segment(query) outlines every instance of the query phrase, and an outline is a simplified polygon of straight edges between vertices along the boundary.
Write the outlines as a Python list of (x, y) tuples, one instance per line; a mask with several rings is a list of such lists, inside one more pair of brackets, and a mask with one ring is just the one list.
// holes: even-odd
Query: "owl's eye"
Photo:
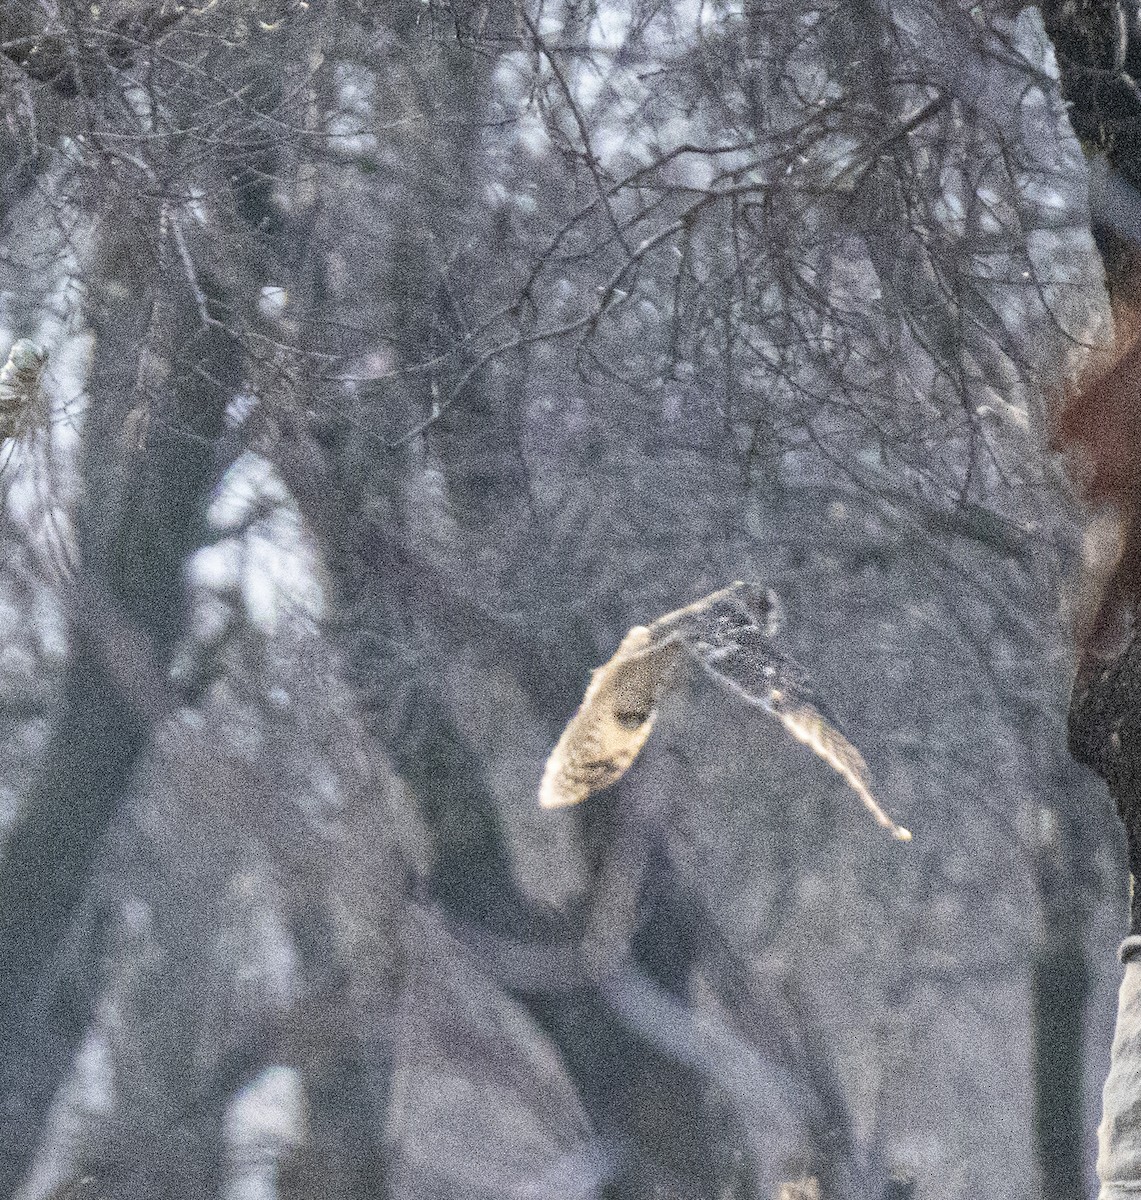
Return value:
[(645, 723), (648, 719), (650, 714), (647, 712), (628, 710), (630, 711), (620, 711), (615, 714), (615, 718), (618, 724), (623, 728), (629, 730), (635, 730)]

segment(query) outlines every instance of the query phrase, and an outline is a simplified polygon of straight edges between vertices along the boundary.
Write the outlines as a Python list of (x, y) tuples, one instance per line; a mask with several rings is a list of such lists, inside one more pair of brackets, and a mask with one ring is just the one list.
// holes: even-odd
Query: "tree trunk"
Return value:
[[(180, 277), (158, 261), (156, 212), (107, 217), (93, 277), (91, 318), (96, 343), (84, 444), (85, 504), (79, 516), (79, 571), (72, 589), (72, 639), (61, 710), (39, 781), (19, 813), (0, 868), (0, 972), (0, 1196), (13, 1194), (36, 1149), (44, 1118), (90, 1020), (99, 982), (89, 970), (61, 978), (61, 948), (67, 946), (97, 863), (100, 841), (129, 790), (133, 769), (155, 726), (174, 707), (166, 672), (185, 621), (183, 568), (204, 527), (204, 508), (217, 476), (213, 448), (229, 398), (240, 382), (240, 353), (231, 338), (217, 327), (203, 329)], [(154, 409), (145, 454), (124, 454), (122, 424), (159, 360), (168, 375), (159, 395), (141, 398)], [(210, 381), (193, 368), (202, 358), (212, 363)]]

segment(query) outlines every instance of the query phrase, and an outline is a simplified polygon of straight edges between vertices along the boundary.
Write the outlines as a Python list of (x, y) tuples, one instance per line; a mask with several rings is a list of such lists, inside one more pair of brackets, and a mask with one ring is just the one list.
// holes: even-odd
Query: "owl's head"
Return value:
[(726, 619), (738, 628), (753, 628), (767, 638), (772, 638), (783, 628), (785, 621), (784, 607), (774, 589), (754, 581), (736, 581), (720, 593), (714, 593), (725, 601)]

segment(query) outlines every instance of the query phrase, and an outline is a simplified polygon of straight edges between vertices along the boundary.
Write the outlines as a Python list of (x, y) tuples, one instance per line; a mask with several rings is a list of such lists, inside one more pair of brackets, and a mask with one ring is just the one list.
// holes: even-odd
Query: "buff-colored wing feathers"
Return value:
[(779, 696), (770, 711), (796, 740), (807, 746), (819, 757), (841, 775), (860, 798), (863, 804), (875, 821), (899, 841), (910, 841), (912, 836), (909, 830), (895, 822), (876, 800), (870, 788), (870, 779), (866, 762), (856, 747), (823, 717), (821, 713), (810, 705), (784, 702)]
[(857, 748), (844, 735), (813, 691), (805, 673), (797, 664), (777, 652), (758, 629), (739, 628), (726, 636), (720, 629), (709, 638), (699, 635), (692, 644), (693, 654), (709, 677), (736, 697), (773, 715), (793, 737), (838, 772), (857, 795), (874, 819), (898, 840), (911, 841), (911, 833), (892, 819), (873, 796), (867, 764)]
[(658, 700), (668, 685), (682, 648), (670, 639), (654, 645), (650, 629), (637, 625), (629, 631), (612, 658), (593, 672), (586, 694), (547, 761), (539, 793), (540, 806), (547, 808), (563, 807), (578, 803), (620, 778), (634, 761), (653, 728)]
[(898, 840), (911, 840), (910, 832), (892, 820), (872, 794), (867, 764), (856, 747), (842, 734), (817, 701), (802, 669), (774, 649), (770, 640), (780, 627), (782, 614), (776, 594), (761, 585), (737, 582), (646, 626), (633, 627), (610, 660), (594, 672), (583, 700), (548, 759), (540, 788), (540, 804), (545, 808), (576, 804), (620, 778), (633, 762), (651, 733), (660, 699), (676, 684), (680, 659), (688, 655), (725, 690), (774, 716), (790, 734), (839, 773), (875, 820)]

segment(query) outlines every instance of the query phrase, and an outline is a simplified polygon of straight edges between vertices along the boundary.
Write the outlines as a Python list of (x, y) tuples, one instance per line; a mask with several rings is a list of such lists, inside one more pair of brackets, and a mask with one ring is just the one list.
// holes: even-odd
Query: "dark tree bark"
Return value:
[(1081, 888), (1082, 862), (1070, 860), (1088, 848), (1089, 841), (1073, 828), (1062, 830), (1060, 821), (1075, 822), (1076, 814), (1053, 814), (1046, 834), (1040, 838), (1035, 859), (1044, 926), (1042, 939), (1034, 954), (1031, 971), (1032, 1015), (1034, 1033), (1035, 1135), (1042, 1180), (1042, 1193), (1046, 1200), (1063, 1200), (1082, 1195), (1085, 1188), (1085, 1133), (1083, 1117), (1084, 1019), (1086, 1002), (1092, 986), (1085, 948), (1086, 925)]
[[(185, 282), (158, 262), (156, 212), (109, 218), (92, 280), (92, 316), (97, 348), (90, 383), (92, 405), (84, 448), (85, 505), (79, 516), (79, 570), (72, 592), (72, 643), (60, 712), (38, 785), (21, 810), (0, 868), (0, 1110), (0, 1195), (12, 1194), (31, 1160), (48, 1106), (70, 1067), (77, 1044), (89, 1024), (98, 980), (87, 972), (61, 979), (61, 947), (66, 946), (95, 870), (101, 840), (127, 793), (135, 764), (154, 728), (176, 704), (167, 682), (167, 668), (186, 619), (183, 572), (186, 557), (202, 538), (205, 504), (219, 472), (213, 452), (226, 404), (240, 381), (240, 352), (222, 326), (203, 328)], [(122, 422), (140, 400), (153, 409), (145, 455), (123, 452)], [(142, 398), (157, 362), (161, 360), (166, 386)], [(213, 364), (209, 380), (194, 368), (203, 358)]]
[[(1061, 1198), (1078, 1194), (1084, 1183), (1080, 1098), (1085, 997), (1089, 989), (1089, 969), (1082, 949), (1085, 935), (1081, 878), (1088, 870), (1093, 836), (1086, 813), (1058, 812), (1037, 850), (1038, 880), (1045, 925), (1033, 972), (1036, 1043), (1036, 1126), (1044, 1196)], [(1110, 0), (1073, 4), (1051, 2), (1041, 5), (1046, 28), (1054, 43), (1071, 121), (1091, 157), (1102, 160), (1095, 175), (1112, 174), (1116, 185), (1135, 196), (1141, 182), (1141, 38), (1136, 7)], [(1141, 740), (1141, 691), (1138, 686), (1140, 657), (1135, 639), (1112, 664), (1090, 656), (1082, 663), (1071, 699), (1069, 737), (1071, 754), (1105, 778), (1126, 828), (1133, 880), (1141, 868)], [(1115, 312), (1134, 305), (1141, 294), (1141, 232), (1094, 191), (1091, 216)], [(1139, 911), (1135, 894), (1130, 924), (1137, 930)], [(1126, 556), (1136, 553), (1134, 540), (1126, 533)], [(1135, 575), (1138, 564), (1126, 562), (1121, 567)]]

